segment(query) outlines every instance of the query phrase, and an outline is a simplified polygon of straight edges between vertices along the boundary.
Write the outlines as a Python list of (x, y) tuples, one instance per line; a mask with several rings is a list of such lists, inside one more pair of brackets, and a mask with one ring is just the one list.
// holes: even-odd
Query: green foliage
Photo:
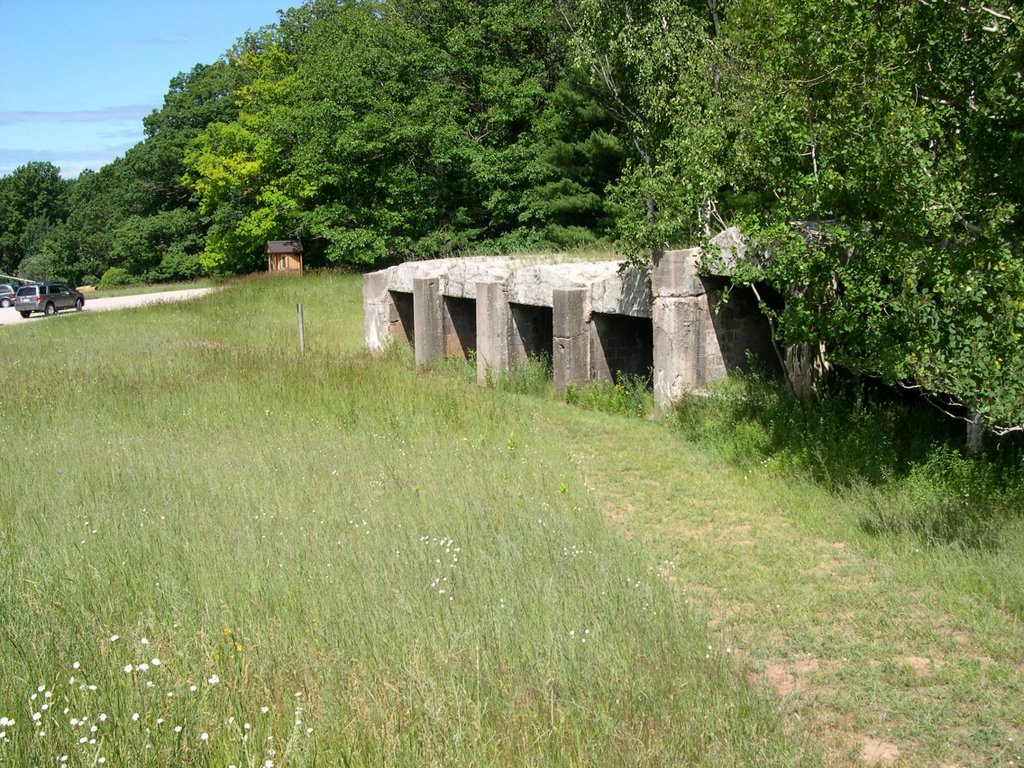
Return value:
[(524, 193), (523, 204), (527, 207), (520, 218), (540, 229), (543, 240), (559, 248), (576, 248), (591, 245), (612, 233), (619, 211), (609, 198), (608, 190), (620, 175), (626, 156), (614, 121), (592, 94), (570, 80), (558, 82), (552, 93), (546, 109), (536, 124), (542, 148), (536, 160), (538, 167), (538, 183)]
[(48, 162), (30, 162), (18, 168), (9, 175), (0, 178), (0, 273), (11, 274), (26, 257), (41, 255), (46, 248), (48, 239), (53, 235), (54, 229), (67, 215), (67, 199), (70, 183), (60, 178), (60, 169)]
[(111, 267), (104, 272), (97, 285), (97, 288), (102, 289), (132, 285), (140, 281), (138, 278), (122, 267)]
[(546, 355), (529, 356), (526, 360), (515, 363), (508, 372), (496, 378), (488, 378), (488, 384), (503, 391), (523, 395), (543, 395), (552, 392), (551, 359)]
[(672, 244), (689, 243), (705, 235), (710, 224), (711, 203), (724, 182), (726, 137), (721, 83), (724, 43), (719, 37), (720, 12), (717, 2), (680, 2), (665, 0), (639, 3), (604, 0), (561, 0), (557, 1), (570, 32), (569, 45), (573, 61), (582, 70), (607, 111), (622, 126), (630, 158), (616, 184), (611, 200), (621, 212), (617, 221), (618, 244), (640, 263)]
[(1024, 110), (1019, 9), (1005, 15), (982, 4), (902, 3), (868, 5), (825, 0), (798, 2), (739, 2), (729, 10), (730, 33), (742, 64), (730, 110), (747, 178), (734, 184), (740, 206), (726, 212), (767, 251), (762, 273), (787, 299), (777, 322), (783, 342), (826, 341), (832, 361), (959, 400), (996, 430), (1024, 424), (1024, 264), (1020, 247), (1022, 190), (1007, 152), (1020, 145)]
[(17, 272), (17, 276), (29, 280), (46, 280), (56, 277), (54, 259), (48, 254), (35, 253), (37, 254), (25, 257), (18, 266)]
[(112, 262), (119, 265), (132, 274), (149, 279), (179, 279), (197, 276), (201, 270), (198, 253), (204, 248), (198, 212), (183, 206), (157, 212), (148, 216), (129, 216), (115, 230), (110, 257)]
[(601, 199), (622, 160), (606, 116), (564, 77), (557, 19), (551, 7), (525, 0), (496, 3), (454, 2), (441, 5), (411, 0), (370, 7), (359, 2), (312, 3), (286, 13), (278, 26), (235, 50), (232, 61), (254, 77), (234, 93), (240, 110), (234, 120), (210, 123), (186, 151), (186, 179), (212, 222), (204, 257), (206, 269), (230, 273), (249, 269), (262, 242), (273, 237), (301, 237), (310, 263), (367, 266), (399, 259), (457, 255), (473, 248), (499, 251), (592, 243), (608, 229), (615, 213)]
[(568, 404), (595, 411), (644, 418), (652, 411), (652, 398), (648, 379), (642, 376), (618, 373), (615, 382), (597, 381), (587, 385), (579, 386), (570, 385), (566, 387), (565, 400)]

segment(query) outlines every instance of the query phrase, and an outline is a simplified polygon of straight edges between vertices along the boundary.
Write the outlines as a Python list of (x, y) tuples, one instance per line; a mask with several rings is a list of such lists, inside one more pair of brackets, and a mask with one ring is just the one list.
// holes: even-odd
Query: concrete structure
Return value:
[(303, 248), (301, 242), (297, 240), (280, 240), (278, 241), (268, 241), (265, 246), (265, 253), (268, 259), (268, 273), (303, 273)]
[[(748, 289), (730, 290), (727, 277), (701, 277), (698, 273), (699, 249), (666, 252), (649, 268), (622, 267), (618, 261), (572, 262), (557, 257), (515, 258), (480, 257), (406, 263), (364, 276), (364, 326), (367, 348), (380, 351), (390, 343), (412, 344), (418, 365), (451, 356), (476, 358), (478, 380), (482, 383), (506, 373), (528, 357), (545, 356), (550, 362), (557, 389), (598, 380), (613, 381), (621, 374), (651, 377), (656, 404), (662, 409), (683, 395), (748, 364), (748, 357), (773, 362), (769, 326)], [(723, 245), (723, 264), (729, 261)], [(720, 301), (728, 290), (728, 301)]]

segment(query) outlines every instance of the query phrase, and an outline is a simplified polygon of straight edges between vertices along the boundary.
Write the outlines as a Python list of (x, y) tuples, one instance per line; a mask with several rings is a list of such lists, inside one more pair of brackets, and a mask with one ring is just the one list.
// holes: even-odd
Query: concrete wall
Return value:
[(413, 343), (418, 364), (454, 355), (463, 358), (476, 351), (478, 379), (482, 382), (501, 376), (530, 355), (548, 355), (557, 389), (598, 380), (613, 380), (618, 372), (651, 376), (656, 405), (663, 409), (680, 397), (747, 365), (748, 354), (771, 362), (770, 329), (749, 292), (735, 287), (726, 302), (721, 301), (729, 285), (728, 278), (702, 278), (698, 271), (699, 249), (664, 252), (648, 269), (625, 268), (615, 261), (578, 263), (536, 259), (452, 259), (407, 263), (364, 276), (364, 326), (367, 348), (379, 351), (394, 340)]

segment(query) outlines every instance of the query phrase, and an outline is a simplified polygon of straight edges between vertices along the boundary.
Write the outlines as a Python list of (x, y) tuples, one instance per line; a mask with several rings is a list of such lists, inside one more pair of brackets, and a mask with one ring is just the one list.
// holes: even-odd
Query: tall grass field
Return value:
[[(360, 278), (328, 274), (244, 281), (188, 304), (48, 318), (0, 331), (5, 380), (0, 402), (0, 766), (262, 766), (784, 766), (821, 764), (812, 740), (786, 722), (779, 704), (699, 612), (645, 536), (627, 536), (610, 521), (581, 446), (599, 418), (548, 397), (523, 396), (511, 388), (479, 388), (458, 365), (417, 372), (407, 350), (373, 358), (362, 350)], [(626, 442), (654, 426), (608, 417)], [(297, 352), (297, 302), (304, 309), (306, 354)], [(640, 440), (662, 441), (666, 429)]]

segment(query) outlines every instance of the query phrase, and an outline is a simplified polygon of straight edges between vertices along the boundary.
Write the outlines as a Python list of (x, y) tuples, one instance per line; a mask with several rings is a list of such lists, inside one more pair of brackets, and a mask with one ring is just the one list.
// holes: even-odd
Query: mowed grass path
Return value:
[(775, 692), (789, 731), (815, 739), (829, 766), (1021, 766), (1024, 759), (1024, 633), (1020, 630), (1024, 609), (1024, 519), (1008, 523), (996, 551), (925, 545), (911, 536), (872, 536), (862, 524), (880, 501), (870, 488), (831, 493), (804, 479), (777, 475), (766, 467), (737, 466), (682, 440), (669, 426), (577, 413), (569, 430), (589, 437), (578, 446), (583, 471), (614, 524), (635, 540), (642, 541), (688, 606), (711, 627), (715, 647), (727, 647), (754, 683)]
[[(9, 375), (0, 403), (7, 441), (0, 467), (0, 765), (144, 766), (527, 765), (774, 766), (815, 765), (814, 749), (785, 729), (776, 700), (748, 682), (743, 668), (683, 602), (684, 596), (648, 548), (608, 525), (601, 493), (589, 488), (581, 451), (593, 426), (585, 414), (554, 401), (479, 388), (457, 367), (417, 373), (407, 353), (375, 358), (363, 353), (359, 278), (311, 274), (301, 279), (252, 279), (188, 304), (53, 318), (2, 332), (0, 350)], [(304, 303), (307, 354), (298, 355), (295, 303)]]

